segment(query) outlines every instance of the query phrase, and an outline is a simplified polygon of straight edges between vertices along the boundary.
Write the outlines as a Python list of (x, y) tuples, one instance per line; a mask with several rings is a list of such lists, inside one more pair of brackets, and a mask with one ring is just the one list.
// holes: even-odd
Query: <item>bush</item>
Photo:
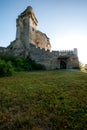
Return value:
[(85, 70), (87, 71), (87, 64), (85, 64), (84, 69)]
[(25, 59), (25, 61), (24, 66), (25, 70), (45, 70), (45, 69), (44, 65), (39, 64), (37, 63), (33, 60), (29, 58)]
[[(44, 65), (38, 64), (34, 61), (28, 57), (29, 58), (24, 59), (26, 58), (21, 58), (13, 56), (9, 56), (3, 55), (1, 57), (0, 55), (0, 59), (7, 63), (10, 61), (12, 66), (13, 66), (15, 71), (25, 71), (38, 70), (45, 70), (45, 67), (43, 66)], [(6, 63), (2, 63), (4, 64)], [(4, 66), (6, 65), (2, 65)]]
[(7, 76), (11, 76), (12, 75), (14, 71), (14, 67), (13, 67), (11, 62), (10, 61), (6, 62), (5, 61), (0, 59), (0, 77)]
[(80, 67), (78, 65), (77, 67), (73, 67), (73, 69), (76, 69), (80, 70)]

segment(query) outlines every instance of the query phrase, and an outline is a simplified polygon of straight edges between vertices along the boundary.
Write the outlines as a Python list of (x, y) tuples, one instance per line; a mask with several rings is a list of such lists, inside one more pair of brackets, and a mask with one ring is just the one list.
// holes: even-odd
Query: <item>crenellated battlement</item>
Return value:
[[(66, 50), (54, 51), (46, 50), (45, 48), (41, 48), (36, 46), (36, 47), (39, 52), (40, 49), (40, 51), (45, 53), (50, 52), (50, 54), (55, 56), (64, 57), (77, 56), (77, 49), (75, 48), (72, 50)], [(32, 45), (31, 46), (35, 47), (35, 45), (30, 44)]]
[(63, 51), (59, 51), (59, 56), (69, 56), (74, 55), (74, 51), (72, 50), (61, 50)]

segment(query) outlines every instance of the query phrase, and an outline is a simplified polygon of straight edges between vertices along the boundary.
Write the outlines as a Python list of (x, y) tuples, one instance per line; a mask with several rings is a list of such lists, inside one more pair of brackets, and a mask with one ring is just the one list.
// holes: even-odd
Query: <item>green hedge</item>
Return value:
[(45, 70), (45, 67), (43, 65), (39, 64), (36, 63), (36, 62), (29, 58), (25, 58), (27, 59), (12, 56), (1, 55), (0, 58), (0, 76), (5, 76), (12, 75), (13, 71), (13, 70), (18, 71), (25, 71), (40, 70)]

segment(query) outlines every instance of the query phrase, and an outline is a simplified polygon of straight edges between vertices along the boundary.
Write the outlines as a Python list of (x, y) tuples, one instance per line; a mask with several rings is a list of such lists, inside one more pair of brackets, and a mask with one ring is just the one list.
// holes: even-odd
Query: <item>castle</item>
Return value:
[(42, 33), (41, 31), (37, 30), (38, 21), (35, 16), (34, 12), (31, 6), (30, 6), (26, 8), (26, 10), (19, 15), (16, 21), (16, 39), (13, 41), (11, 43), (8, 47), (4, 48), (5, 47), (0, 47), (0, 54), (6, 55), (10, 55), (20, 57), (26, 58), (29, 57), (37, 63), (39, 63), (45, 66), (45, 68), (49, 70), (56, 69), (67, 69), (76, 68), (80, 65), (79, 64), (77, 53), (77, 49), (75, 48), (71, 51), (51, 51), (51, 46), (50, 41), (46, 34)]

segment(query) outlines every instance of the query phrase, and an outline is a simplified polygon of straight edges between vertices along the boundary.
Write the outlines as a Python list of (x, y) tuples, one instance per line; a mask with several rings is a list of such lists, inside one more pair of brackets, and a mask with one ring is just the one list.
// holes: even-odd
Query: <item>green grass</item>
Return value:
[(26, 72), (20, 72), (15, 74), (11, 77), (6, 77), (0, 78), (0, 130), (87, 130), (87, 73), (85, 73), (74, 71), (64, 71), (66, 70), (60, 71), (46, 71)]

